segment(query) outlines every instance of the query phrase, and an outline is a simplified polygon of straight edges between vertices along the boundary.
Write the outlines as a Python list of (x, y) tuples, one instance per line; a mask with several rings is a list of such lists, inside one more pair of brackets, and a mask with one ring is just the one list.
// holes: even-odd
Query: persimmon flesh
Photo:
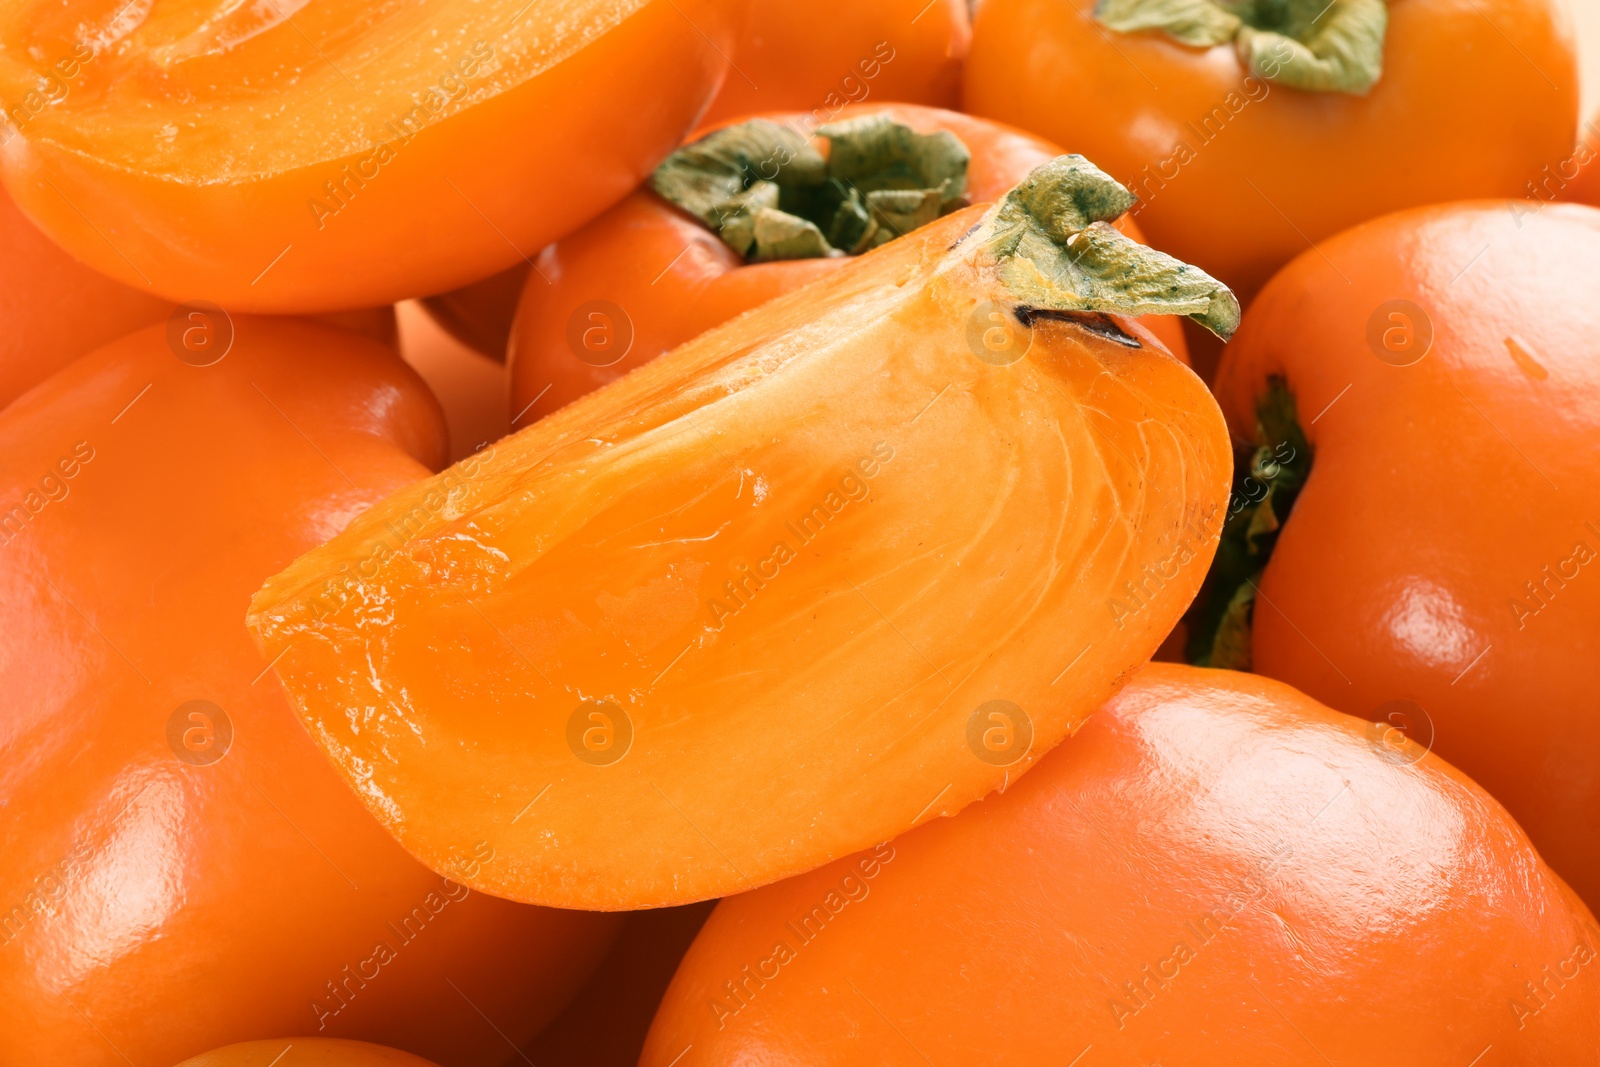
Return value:
[[(455, 841), (486, 839), (504, 859), (469, 881), (512, 899), (599, 909), (657, 906), (723, 895), (799, 872), (962, 806), (1012, 779), (1073, 728), (1158, 646), (1199, 583), (1227, 491), (1229, 448), (1219, 411), (1198, 379), (1131, 319), (1091, 308), (1193, 313), (1227, 331), (1238, 306), (1216, 281), (1120, 235), (1110, 225), (1132, 198), (1079, 156), (1045, 165), (994, 208), (969, 207), (856, 259), (831, 276), (735, 319), (493, 447), (494, 452), (392, 496), (262, 587), (249, 622), (315, 738), (378, 818), (424, 863), (447, 863)], [(1138, 294), (1095, 287), (1145, 277)], [(1109, 601), (1132, 595), (1138, 606), (1118, 618)], [(1070, 273), (1101, 264), (1103, 281)]]
[(241, 4), (215, 0), (130, 4), (108, 0), (27, 0), (0, 12), (0, 99), (23, 102), (7, 111), (0, 176), (20, 207), (74, 256), (116, 279), (180, 300), (207, 298), (233, 311), (315, 312), (381, 303), (457, 287), (507, 267), (623, 196), (687, 133), (720, 83), (742, 0), (555, 0), (373, 4), (351, 0)]

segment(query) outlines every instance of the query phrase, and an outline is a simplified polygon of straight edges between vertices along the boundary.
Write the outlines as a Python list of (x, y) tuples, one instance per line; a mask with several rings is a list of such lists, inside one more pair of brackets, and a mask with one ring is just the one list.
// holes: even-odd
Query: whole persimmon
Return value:
[(1593, 354), (1600, 317), (1592, 295), (1600, 286), (1600, 211), (1579, 205), (1504, 201), (1421, 208), (1375, 220), (1333, 238), (1289, 265), (1263, 290), (1225, 354), (1216, 390), (1239, 443), (1255, 449), (1210, 582), (1191, 651), (1199, 661), (1252, 668), (1295, 685), (1333, 707), (1432, 734), (1434, 749), (1474, 777), (1516, 817), (1547, 861), (1590, 903), (1600, 902), (1600, 854), (1594, 849), (1594, 825), (1600, 817), (1600, 731), (1595, 682), (1600, 649), (1600, 367)]
[(187, 1059), (176, 1067), (437, 1067), (431, 1062), (395, 1049), (362, 1042), (336, 1039), (295, 1037), (237, 1043)]
[(1135, 217), (1154, 244), (1204, 268), (1249, 298), (1281, 264), (1340, 230), (1381, 214), (1422, 204), (1479, 197), (1524, 197), (1529, 182), (1571, 153), (1577, 121), (1578, 85), (1575, 45), (1567, 13), (1558, 0), (1303, 0), (1246, 4), (1201, 0), (1185, 4), (1160, 0), (986, 0), (979, 9), (964, 78), (964, 109), (1028, 129), (1096, 159), (1140, 198)]
[(412, 860), (370, 817), (316, 749), (257, 657), (240, 618), (260, 578), (343, 527), (356, 514), (444, 459), (439, 408), (415, 375), (382, 344), (317, 324), (212, 314), (203, 322), (144, 329), (76, 361), (0, 413), (0, 632), (0, 685), (6, 693), (0, 733), (0, 1062), (101, 1066), (170, 1063), (228, 1042), (285, 1034), (368, 1038), (405, 1048), (452, 1067), (498, 1066), (510, 1050), (496, 1028), (522, 1041), (556, 1013), (604, 953), (616, 923), (609, 917), (533, 908), (478, 894), (460, 881), (506, 860), (479, 834), (461, 840), (442, 877)]
[(749, 17), (731, 54), (731, 68), (704, 121), (716, 123), (761, 112), (806, 110), (820, 123), (832, 120), (849, 104), (871, 100), (954, 107), (959, 99), (961, 66), (972, 36), (966, 0), (825, 0), (806, 4), (787, 0), (752, 0)]
[[(1226, 335), (1239, 314), (1233, 296), (1211, 277), (1128, 238), (1109, 224), (1129, 206), (1129, 193), (1080, 156), (1049, 161), (994, 205), (965, 208), (856, 258), (808, 286), (758, 307), (495, 445), (493, 456), (398, 491), (262, 586), (248, 622), (309, 730), (372, 813), (424, 863), (449, 871), (460, 841), (485, 839), (500, 858), (465, 883), (513, 899), (572, 907), (628, 909), (704, 900), (801, 872), (972, 801), (1017, 775), (1073, 729), (1156, 649), (1197, 588), (1216, 539), (1231, 458), (1221, 418), (1202, 383), (1130, 315), (1191, 314)], [(1107, 600), (1138, 593), (1141, 608), (1114, 618)]]
[(945, 1064), (1184, 1064), (1196, 1067), (1464, 1067), (1475, 1062), (1520, 1067), (1593, 1067), (1600, 1058), (1600, 931), (1586, 907), (1542, 861), (1505, 810), (1463, 774), (1403, 736), (1333, 711), (1283, 684), (1248, 674), (1155, 663), (1023, 778), (969, 809), (812, 873), (721, 901), (685, 957), (652, 1027), (640, 1067), (724, 1067), (760, 1063), (837, 1067)]
[(234, 311), (317, 313), (444, 291), (504, 269), (623, 197), (691, 129), (720, 84), (746, 0), (496, 0), (377, 4), (356, 0), (240, 4), (232, 0), (130, 5), (92, 0), (20, 0), (0, 13), (1, 179), (22, 210), (74, 256), (122, 282), (178, 300), (208, 299)]
[[(847, 265), (852, 252), (864, 250), (937, 217), (937, 204), (919, 216), (888, 216), (874, 207), (874, 234), (858, 248), (835, 248), (825, 240), (779, 249), (736, 246), (723, 236), (737, 234), (737, 220), (724, 232), (711, 206), (693, 200), (709, 172), (740, 168), (739, 184), (752, 188), (775, 179), (797, 228), (801, 223), (840, 227), (837, 198), (811, 192), (807, 186), (849, 185), (869, 198), (914, 193), (917, 185), (955, 181), (945, 205), (995, 201), (1061, 149), (1045, 141), (990, 121), (928, 107), (870, 104), (843, 109), (837, 121), (819, 127), (804, 113), (766, 115), (711, 131), (680, 149), (659, 168), (651, 189), (641, 189), (591, 223), (543, 250), (525, 281), (510, 340), (510, 412), (522, 427), (724, 321)], [(1180, 319), (1152, 315), (1142, 321), (1179, 359), (1187, 360)], [(1125, 215), (1114, 225), (1137, 241), (1144, 238)]]

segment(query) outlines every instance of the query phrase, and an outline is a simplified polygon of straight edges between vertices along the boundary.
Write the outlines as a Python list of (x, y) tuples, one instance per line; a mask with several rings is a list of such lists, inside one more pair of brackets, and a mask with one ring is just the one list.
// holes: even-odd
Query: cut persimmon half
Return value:
[(1128, 315), (1187, 313), (1227, 334), (1239, 307), (1221, 283), (1114, 230), (1132, 196), (1081, 156), (1050, 160), (993, 206), (961, 209), (719, 327), (448, 471), (395, 494), (263, 586), (248, 621), (313, 736), (373, 812), (423, 863), (446, 864), (461, 841), (489, 840), (503, 859), (470, 884), (514, 899), (597, 909), (652, 907), (725, 895), (806, 870), (964, 806), (1012, 780), (1076, 727), (1155, 650), (1199, 586), (1226, 506), (1231, 454), (1222, 416), (1201, 382)]
[(497, 0), (375, 4), (351, 0), (125, 2), (121, 0), (23, 0), (0, 11), (0, 98), (8, 102), (0, 129), (0, 177), (19, 206), (72, 255), (118, 280), (179, 300), (206, 298), (230, 310), (303, 313), (369, 305), (450, 289), (508, 267), (623, 197), (688, 133), (720, 84), (745, 0)]

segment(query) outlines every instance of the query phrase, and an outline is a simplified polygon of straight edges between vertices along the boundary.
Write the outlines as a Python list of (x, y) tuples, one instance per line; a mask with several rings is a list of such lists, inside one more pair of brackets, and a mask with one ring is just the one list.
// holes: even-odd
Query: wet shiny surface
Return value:
[[(73, 364), (0, 415), (0, 658), (0, 855), (0, 1062), (69, 1065), (164, 1064), (233, 1040), (298, 1032), (370, 1037), (427, 1052), (444, 1065), (498, 1065), (507, 1047), (467, 998), (520, 1038), (555, 1013), (606, 948), (610, 919), (537, 910), (471, 893), (414, 862), (368, 816), (306, 736), (248, 639), (242, 615), (260, 578), (338, 531), (373, 502), (443, 460), (442, 429), (434, 400), (388, 347), (299, 321), (237, 318), (228, 352), (206, 367), (178, 359), (162, 325), (133, 335)], [(463, 861), (476, 868), (495, 859), (464, 841)]]
[(1153, 664), (1019, 782), (963, 812), (817, 871), (721, 903), (689, 951), (654, 1023), (641, 1067), (898, 1064), (1138, 1064), (1453, 1067), (1479, 1061), (1528, 1066), (1600, 1064), (1600, 933), (1587, 910), (1539, 859), (1505, 811), (1464, 776), (1404, 737), (1387, 737), (1280, 684), (1253, 675)]
[(1595, 292), (1600, 283), (1600, 210), (1532, 203), (1425, 209), (1376, 221), (1323, 244), (1321, 255), (1299, 258), (1263, 292), (1225, 356), (1217, 390), (1236, 432), (1247, 431), (1251, 401), (1271, 374), (1287, 378), (1315, 454), (1313, 469), (1265, 572), (1254, 618), (1255, 667), (1350, 713), (1381, 719), (1399, 709), (1432, 735), (1434, 747), (1507, 805), (1549, 861), (1589, 902), (1600, 902), (1600, 858), (1593, 845), (1600, 808), (1600, 732), (1595, 683), (1600, 640), (1600, 480), (1593, 459), (1600, 446), (1600, 367), (1595, 358)]
[(454, 288), (504, 269), (624, 196), (683, 137), (719, 86), (744, 0), (508, 0), (363, 3), (347, 0), (238, 4), (214, 0), (38, 1), (0, 12), (0, 87), (8, 97), (41, 101), (10, 137), (0, 171), (9, 194), (55, 241), (93, 267), (125, 283), (181, 300), (204, 296), (235, 310), (306, 313), (383, 303)]
[[(955, 243), (984, 216), (976, 207), (934, 223), (698, 339), (445, 473), (395, 496), (262, 588), (251, 621), (310, 729), (375, 814), (421, 859), (441, 867), (470, 835), (483, 835), (503, 857), (470, 884), (522, 900), (601, 908), (652, 906), (714, 897), (801, 871), (967, 803), (1024, 771), (1156, 648), (1192, 594), (1212, 551), (1230, 463), (1219, 417), (1203, 385), (1133, 321), (1143, 346), (1132, 349), (1068, 322), (1042, 321), (1000, 359), (981, 340), (1008, 328), (991, 256)], [(1117, 616), (1107, 605), (1139, 581), (1146, 592)], [(985, 719), (990, 701), (1013, 705), (1010, 726)]]

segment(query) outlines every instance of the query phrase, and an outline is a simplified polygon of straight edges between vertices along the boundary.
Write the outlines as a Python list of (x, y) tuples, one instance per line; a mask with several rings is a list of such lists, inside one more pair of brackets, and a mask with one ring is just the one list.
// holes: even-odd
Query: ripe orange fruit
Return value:
[(1026, 776), (966, 811), (809, 874), (722, 901), (690, 949), (656, 1017), (640, 1067), (718, 1067), (756, 1063), (838, 1065), (1182, 1063), (1202, 1067), (1462, 1067), (1475, 1061), (1518, 1067), (1600, 1064), (1600, 931), (1581, 902), (1543, 863), (1507, 813), (1467, 777), (1402, 736), (1332, 711), (1285, 685), (1250, 674), (1153, 664)]
[(556, 1013), (604, 953), (616, 925), (610, 917), (527, 907), (472, 891), (458, 879), (504, 861), (480, 835), (461, 841), (459, 876), (446, 878), (413, 861), (370, 817), (317, 750), (255, 654), (241, 617), (257, 583), (393, 490), (424, 476), (444, 458), (438, 405), (389, 347), (339, 330), (294, 320), (207, 315), (133, 334), (75, 362), (0, 413), (0, 625), (0, 685), (7, 693), (0, 729), (0, 1063), (169, 1064), (211, 1047), (273, 1033), (368, 1038), (428, 1055), (447, 1067), (498, 1066), (507, 1049), (495, 1026), (522, 1041)]
[(716, 897), (806, 870), (975, 799), (1018, 774), (1074, 728), (1156, 648), (1191, 597), (1212, 550), (1231, 460), (1220, 417), (1203, 385), (1135, 321), (1106, 311), (1194, 313), (1226, 333), (1238, 306), (1216, 281), (1122, 236), (1108, 223), (1127, 208), (1127, 194), (1079, 156), (1050, 162), (993, 208), (969, 207), (857, 258), (809, 287), (761, 306), (494, 446), (493, 453), (396, 493), (262, 586), (248, 620), (312, 734), (376, 816), (422, 861), (448, 871), (462, 841), (486, 839), (503, 858), (468, 882), (511, 899), (584, 908), (638, 908)]

